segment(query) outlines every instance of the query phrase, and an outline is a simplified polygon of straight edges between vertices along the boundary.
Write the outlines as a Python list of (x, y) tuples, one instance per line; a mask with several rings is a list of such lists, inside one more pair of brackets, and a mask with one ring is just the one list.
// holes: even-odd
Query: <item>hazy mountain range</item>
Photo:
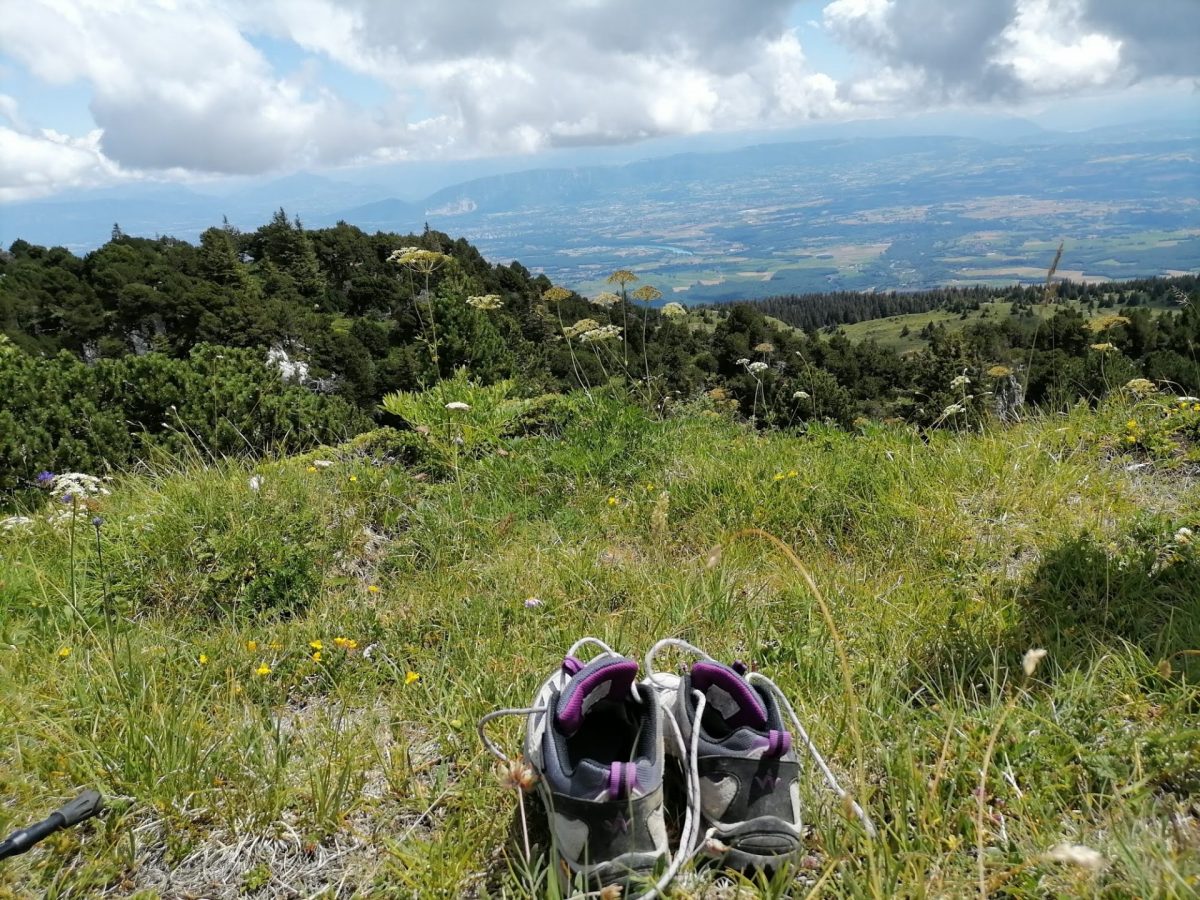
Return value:
[(703, 150), (610, 164), (573, 165), (512, 171), (522, 160), (494, 161), (492, 174), (451, 184), (463, 165), (425, 164), (345, 177), (302, 173), (264, 183), (196, 185), (136, 184), (0, 206), (0, 244), (19, 238), (84, 252), (106, 241), (115, 222), (128, 234), (193, 238), (225, 217), (236, 226), (254, 228), (281, 207), (314, 227), (344, 220), (368, 230), (414, 231), (428, 225), (473, 240), (490, 259), (517, 259), (579, 289), (593, 289), (606, 271), (621, 264), (656, 278), (665, 291), (688, 301), (810, 289), (908, 288), (955, 281), (1028, 279), (1048, 262), (1045, 245), (1069, 241), (1062, 268), (1090, 278), (1147, 275), (1200, 268), (1200, 126), (1163, 122), (1071, 133), (1047, 131), (1021, 119), (969, 124), (977, 136), (897, 135), (898, 123), (869, 123), (806, 131), (806, 141), (778, 141), (729, 149), (730, 135), (711, 138)]

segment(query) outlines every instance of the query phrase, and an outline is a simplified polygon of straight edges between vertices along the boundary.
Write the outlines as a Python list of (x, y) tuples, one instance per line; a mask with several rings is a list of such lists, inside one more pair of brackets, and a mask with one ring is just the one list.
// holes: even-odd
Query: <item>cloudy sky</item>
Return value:
[(635, 142), (654, 137), (801, 127), (809, 122), (897, 116), (932, 110), (963, 109), (1020, 114), (1071, 101), (1126, 107), (1200, 109), (1200, 0), (564, 0), (13, 0), (0, 18), (0, 202), (119, 182), (271, 174), (414, 160), (476, 158)]

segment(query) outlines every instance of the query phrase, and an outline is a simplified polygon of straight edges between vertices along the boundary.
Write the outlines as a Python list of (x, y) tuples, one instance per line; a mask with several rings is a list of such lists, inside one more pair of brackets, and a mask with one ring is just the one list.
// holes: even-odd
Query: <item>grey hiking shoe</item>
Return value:
[[(748, 674), (742, 665), (726, 666), (681, 640), (662, 640), (647, 654), (646, 668), (666, 713), (672, 716), (692, 757), (690, 789), (696, 791), (703, 832), (700, 849), (735, 869), (772, 871), (794, 859), (801, 847), (802, 825), (800, 794), (801, 767), (793, 743), (793, 733), (801, 739), (838, 796), (846, 796), (816, 751), (787, 700), (773, 682), (758, 673)], [(681, 676), (653, 672), (653, 656), (665, 646), (676, 646), (704, 657)], [(868, 817), (854, 804), (867, 830), (874, 833)]]
[[(527, 715), (523, 755), (538, 777), (538, 792), (545, 806), (555, 851), (574, 876), (581, 875), (589, 887), (645, 882), (670, 856), (663, 804), (664, 739), (662, 714), (653, 691), (638, 686), (638, 662), (619, 655), (597, 640), (587, 638), (573, 646), (560, 668), (542, 684), (529, 710), (501, 710), (484, 718), (480, 728), (492, 717), (509, 713)], [(585, 664), (573, 654), (588, 641), (601, 645), (604, 651)], [(656, 896), (684, 860), (681, 854), (647, 896)], [(483, 735), (485, 745), (503, 759), (503, 754)]]

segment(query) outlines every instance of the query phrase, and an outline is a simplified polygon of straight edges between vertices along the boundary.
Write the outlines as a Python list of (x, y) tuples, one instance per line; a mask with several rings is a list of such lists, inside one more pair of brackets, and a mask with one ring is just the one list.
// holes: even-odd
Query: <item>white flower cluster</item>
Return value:
[(811, 398), (808, 392), (801, 390), (796, 390), (793, 395), (793, 399), (800, 400), (807, 400)]
[(749, 372), (756, 375), (765, 371), (770, 367), (767, 363), (759, 361), (749, 363), (747, 367)]
[(447, 261), (449, 257), (442, 253), (414, 246), (398, 248), (390, 254), (387, 261), (394, 264), (404, 266), (412, 266), (419, 269), (433, 268)]
[(609, 307), (618, 303), (622, 300), (616, 293), (605, 291), (590, 299), (590, 302), (594, 305), (601, 307)]
[(951, 381), (950, 386), (953, 390), (961, 387), (965, 387), (971, 384), (971, 380), (965, 373), (956, 377)]
[(50, 485), (50, 492), (52, 496), (61, 500), (72, 498), (79, 499), (96, 496), (106, 496), (111, 493), (103, 484), (104, 479), (95, 476), (82, 473), (69, 472), (56, 475)]
[(1157, 386), (1151, 381), (1144, 378), (1135, 378), (1126, 383), (1124, 389), (1136, 395), (1145, 397), (1157, 393)]
[(599, 323), (595, 320), (590, 318), (584, 318), (565, 328), (564, 333), (567, 338), (575, 338), (592, 331), (600, 327)]
[(0, 520), (0, 530), (7, 531), (13, 531), (18, 529), (25, 530), (31, 525), (33, 521), (30, 517), (19, 515), (13, 515)]
[(581, 343), (591, 343), (620, 337), (622, 329), (614, 325), (604, 325), (581, 334), (577, 337)]
[(676, 319), (685, 317), (687, 314), (687, 310), (681, 303), (675, 302), (668, 302), (661, 308), (661, 314), (668, 319)]
[(292, 360), (286, 350), (279, 346), (274, 346), (269, 349), (267, 356), (267, 366), (277, 368), (285, 382), (301, 382), (307, 380), (309, 376), (309, 367), (306, 362), (299, 360)]
[(498, 294), (471, 295), (466, 298), (466, 303), (476, 309), (485, 310), (495, 310), (500, 308), (504, 305), (502, 299)]

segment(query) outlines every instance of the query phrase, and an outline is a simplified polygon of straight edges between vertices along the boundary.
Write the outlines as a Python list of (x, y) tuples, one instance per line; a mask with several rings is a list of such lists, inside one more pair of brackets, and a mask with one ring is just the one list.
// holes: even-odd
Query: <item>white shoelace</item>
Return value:
[[(651, 888), (629, 900), (655, 900), (660, 897), (692, 855), (701, 823), (699, 793), (698, 750), (699, 729), (693, 729), (689, 748), (685, 743), (680, 729), (672, 714), (660, 702), (661, 693), (655, 688), (653, 701), (659, 704), (659, 713), (670, 725), (682, 758), (687, 779), (685, 818), (677, 851), (663, 874)], [(509, 756), (485, 734), (485, 726), (494, 719), (507, 716), (527, 716), (549, 712), (547, 705), (533, 707), (499, 709), (485, 715), (478, 721), (477, 730), (484, 747), (502, 763), (511, 764)], [(565, 655), (574, 656), (579, 649), (588, 644), (598, 645), (607, 655), (620, 656), (605, 642), (593, 637), (584, 637), (574, 643)], [(602, 896), (598, 890), (571, 895), (567, 900), (581, 900)], [(695, 691), (697, 702), (697, 715), (702, 715), (707, 701), (701, 692)], [(641, 703), (642, 696), (636, 683), (631, 685), (632, 696)], [(658, 687), (651, 681), (651, 688)]]
[[(868, 814), (841, 786), (804, 728), (793, 706), (781, 689), (770, 679), (760, 673), (752, 672), (745, 676), (748, 683), (761, 685), (770, 692), (787, 713), (794, 728), (822, 773), (828, 785), (842, 801), (848, 803), (869, 837), (875, 838), (878, 832)], [(674, 638), (665, 638), (654, 644), (644, 657), (648, 683), (660, 690), (670, 689), (662, 680), (665, 675), (654, 670), (654, 658), (662, 650), (668, 647), (674, 647), (710, 661), (715, 661), (709, 654), (689, 642)], [(696, 735), (700, 729), (692, 728), (693, 764), (696, 751)], [(695, 721), (700, 722), (703, 709), (698, 707)], [(697, 774), (695, 784), (698, 793), (699, 779)]]

